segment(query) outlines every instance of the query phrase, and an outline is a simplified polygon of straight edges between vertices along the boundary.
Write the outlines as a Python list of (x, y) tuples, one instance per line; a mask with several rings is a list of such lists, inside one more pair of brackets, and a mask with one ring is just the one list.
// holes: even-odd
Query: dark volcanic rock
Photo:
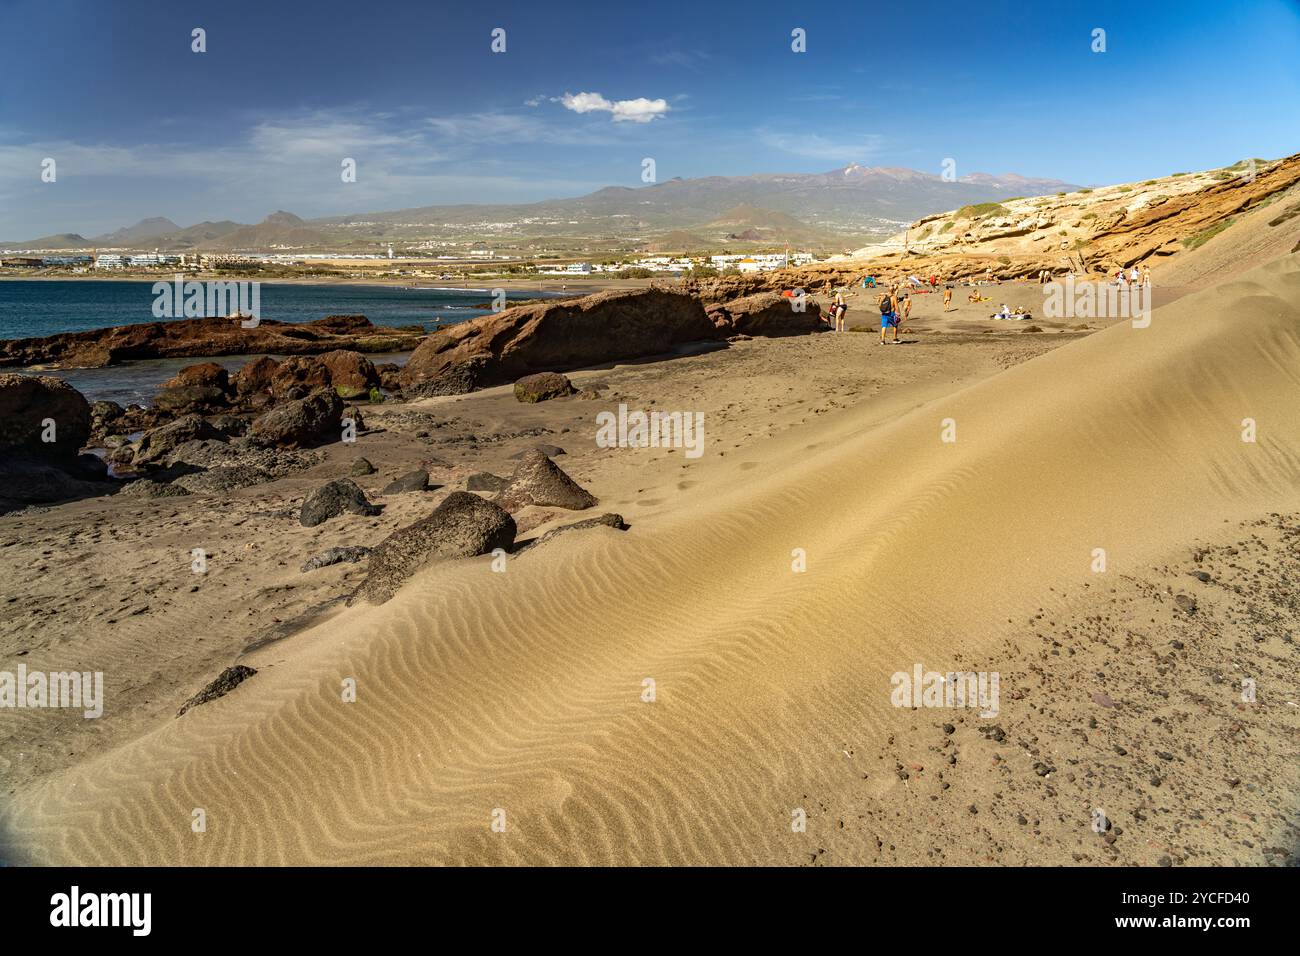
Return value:
[(173, 484), (193, 493), (215, 494), (227, 492), (267, 482), (273, 480), (274, 476), (262, 470), (247, 464), (234, 464), (214, 467), (207, 470), (181, 476)]
[(182, 705), (177, 714), (178, 718), (194, 707), (222, 697), (232, 691), (244, 681), (257, 673), (256, 669), (243, 665), (235, 665), (225, 669), (220, 675)]
[(270, 391), (276, 398), (301, 399), (315, 391), (331, 387), (329, 371), (317, 356), (292, 356), (281, 362), (275, 370), (271, 380)]
[(466, 492), (452, 492), (430, 515), (392, 534), (372, 551), (367, 577), (355, 597), (379, 604), (387, 601), (412, 574), (432, 561), (468, 557), (488, 553), (498, 548), (508, 551), (512, 548), (516, 531), (514, 519), (499, 506), (480, 497)]
[(0, 375), (0, 455), (21, 455), (52, 462), (72, 462), (89, 437), (91, 426), (91, 407), (76, 389), (59, 379), (46, 376), (30, 376), (8, 373)]
[(379, 374), (373, 364), (359, 352), (347, 350), (335, 350), (322, 355), (317, 358), (328, 370), (330, 384), (343, 399), (354, 399), (368, 396), (371, 389), (379, 387), (381, 382)]
[(303, 399), (289, 402), (273, 409), (255, 420), (249, 430), (249, 438), (254, 444), (264, 447), (312, 447), (340, 440), (342, 436), (341, 420), (344, 402), (331, 390), (321, 390)]
[(321, 355), (292, 357), (281, 363), (272, 376), (271, 391), (277, 397), (300, 398), (320, 388), (331, 388), (345, 400), (368, 396), (371, 389), (379, 386), (380, 378), (373, 364), (359, 352), (347, 350), (335, 350)]
[(275, 375), (279, 367), (279, 363), (268, 356), (262, 356), (247, 363), (239, 369), (233, 380), (234, 389), (238, 395), (245, 398), (257, 394), (265, 394), (270, 392)]
[(229, 397), (223, 389), (212, 386), (183, 386), (162, 389), (154, 399), (154, 404), (157, 409), (173, 415), (192, 413), (206, 414), (220, 412), (229, 407)]
[(536, 403), (573, 394), (575, 390), (571, 382), (565, 375), (554, 372), (544, 372), (526, 376), (516, 381), (514, 385), (514, 395), (517, 401), (528, 403)]
[(349, 472), (351, 476), (356, 477), (366, 476), (375, 473), (376, 469), (372, 463), (367, 459), (363, 457), (353, 462)]
[(408, 492), (423, 492), (429, 489), (429, 477), (428, 472), (421, 469), (417, 469), (398, 478), (384, 487), (381, 494), (386, 495)]
[(598, 500), (575, 482), (542, 452), (533, 450), (525, 454), (516, 468), (507, 487), (500, 492), (494, 500), (510, 512), (529, 505), (553, 506), (576, 510), (586, 509), (596, 504)]
[(41, 504), (72, 500), (109, 494), (117, 487), (113, 482), (90, 481), (77, 477), (58, 464), (20, 454), (0, 457), (0, 514), (33, 504)]
[(300, 571), (304, 573), (339, 563), (355, 563), (370, 555), (371, 549), (367, 547), (355, 547), (333, 547), (325, 550), (311, 557), (301, 566)]
[(167, 389), (189, 387), (212, 387), (225, 391), (229, 386), (229, 373), (223, 366), (213, 362), (207, 362), (184, 367), (174, 376), (162, 384), (162, 388)]
[(773, 291), (711, 304), (706, 312), (721, 336), (727, 337), (739, 335), (758, 336), (785, 336), (806, 334), (826, 330), (819, 304), (804, 297), (804, 312), (797, 311), (795, 307), (796, 300)]
[(301, 506), (300, 523), (306, 527), (316, 526), (331, 518), (346, 512), (368, 516), (378, 515), (382, 510), (368, 501), (363, 491), (350, 479), (338, 479), (323, 486), (310, 494)]
[(210, 425), (227, 437), (239, 437), (245, 434), (249, 425), (248, 419), (234, 414), (217, 414), (206, 419)]
[(499, 492), (509, 484), (509, 479), (486, 472), (471, 474), (467, 479), (466, 485), (467, 491), (476, 491)]
[(126, 409), (117, 402), (102, 400), (90, 403), (92, 434), (97, 435), (106, 435), (112, 433), (115, 429), (116, 424), (122, 420), (126, 413)]
[(148, 432), (140, 439), (131, 462), (137, 467), (161, 463), (180, 446), (190, 441), (201, 440), (225, 441), (225, 436), (199, 415), (190, 414)]
[(401, 392), (401, 383), (400, 379), (401, 367), (395, 363), (380, 363), (375, 369), (380, 377), (380, 383), (383, 390), (394, 392)]
[(553, 458), (567, 454), (564, 449), (554, 445), (540, 444), (530, 449), (526, 449), (515, 453), (508, 457), (512, 460), (517, 460), (521, 459), (535, 451), (541, 452), (545, 456)]
[(168, 497), (185, 496), (190, 494), (189, 490), (178, 485), (147, 479), (139, 479), (130, 482), (122, 487), (119, 494), (127, 497), (149, 499)]
[(651, 289), (626, 292), (605, 292), (581, 298), (519, 306), (444, 328), (433, 334), (412, 354), (400, 375), (401, 388), (409, 396), (465, 393), (475, 388), (504, 384), (535, 372), (563, 371), (609, 360), (628, 359), (669, 352), (682, 343), (716, 338), (715, 330), (698, 299), (682, 293)]
[(627, 530), (627, 526), (621, 515), (614, 513), (605, 513), (598, 516), (558, 527), (547, 532), (539, 538), (519, 550), (523, 551), (544, 544), (564, 533), (598, 527), (608, 527), (621, 531)]
[(266, 354), (300, 355), (326, 353), (340, 348), (365, 353), (410, 351), (424, 339), (422, 332), (375, 326), (364, 316), (330, 316), (312, 322), (296, 324), (262, 319), (256, 328), (244, 329), (238, 317), (207, 317), (120, 326), (111, 328), (34, 338), (0, 341), (0, 366), (27, 366), (39, 364), (61, 367), (101, 367), (133, 359), (201, 357), (220, 355)]

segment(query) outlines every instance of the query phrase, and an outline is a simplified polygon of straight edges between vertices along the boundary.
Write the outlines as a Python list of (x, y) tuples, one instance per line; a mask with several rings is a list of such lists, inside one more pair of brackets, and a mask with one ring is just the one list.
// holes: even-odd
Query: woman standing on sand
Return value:
[(1151, 288), (1151, 270), (1149, 265), (1144, 265), (1142, 271), (1142, 284), (1144, 288)]
[(947, 313), (951, 304), (953, 293), (953, 288), (950, 283), (945, 286), (943, 301), (943, 311)]
[(836, 292), (832, 309), (832, 314), (836, 332), (845, 332), (845, 314), (847, 310), (844, 294), (844, 290), (841, 286)]

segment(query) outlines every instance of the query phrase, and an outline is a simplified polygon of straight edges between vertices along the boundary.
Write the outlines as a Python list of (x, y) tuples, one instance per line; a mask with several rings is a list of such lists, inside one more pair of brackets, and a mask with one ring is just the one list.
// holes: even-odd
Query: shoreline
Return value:
[[(267, 285), (345, 285), (412, 288), (425, 290), (490, 292), (496, 288), (525, 291), (540, 291), (552, 294), (584, 295), (602, 291), (646, 288), (656, 283), (673, 282), (675, 278), (611, 278), (587, 279), (583, 277), (533, 277), (495, 276), (489, 278), (502, 280), (502, 285), (476, 286), (461, 286), (425, 279), (415, 280), (399, 277), (312, 276), (259, 278), (256, 272), (203, 272), (181, 271), (187, 280), (204, 281), (228, 280), (243, 281), (259, 281)], [(137, 282), (148, 283), (173, 280), (176, 272), (144, 275), (104, 275), (78, 274), (29, 276), (14, 274), (0, 274), (0, 282), (83, 281)]]

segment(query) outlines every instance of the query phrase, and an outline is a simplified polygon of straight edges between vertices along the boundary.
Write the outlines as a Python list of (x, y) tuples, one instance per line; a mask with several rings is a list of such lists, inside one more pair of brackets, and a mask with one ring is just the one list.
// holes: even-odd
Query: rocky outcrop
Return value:
[(243, 328), (238, 317), (208, 317), (138, 324), (34, 338), (0, 341), (0, 366), (102, 367), (133, 359), (201, 357), (266, 353), (290, 355), (320, 354), (342, 349), (365, 353), (400, 352), (415, 349), (424, 338), (423, 332), (374, 326), (364, 315), (330, 316), (312, 322), (296, 324), (263, 319), (256, 328)]
[(322, 355), (316, 358), (327, 369), (330, 384), (341, 397), (346, 400), (366, 397), (372, 389), (377, 389), (381, 383), (379, 373), (373, 364), (359, 352), (347, 350), (336, 350)]
[(305, 527), (314, 527), (345, 512), (367, 516), (375, 516), (382, 510), (368, 501), (363, 491), (350, 479), (338, 479), (323, 486), (310, 494), (302, 505), (300, 513), (300, 524)]
[(341, 421), (344, 405), (338, 395), (331, 390), (320, 390), (303, 399), (288, 402), (273, 409), (255, 420), (249, 428), (248, 437), (251, 443), (263, 447), (296, 448), (312, 447), (340, 440), (342, 433)]
[(210, 387), (225, 391), (229, 386), (229, 372), (222, 366), (213, 362), (207, 362), (184, 367), (174, 376), (162, 384), (163, 389), (194, 387)]
[(429, 473), (421, 468), (401, 476), (388, 484), (382, 489), (381, 494), (385, 496), (410, 492), (423, 492), (429, 489)]
[(165, 415), (204, 414), (217, 414), (229, 408), (229, 398), (223, 389), (212, 386), (183, 386), (162, 389), (155, 398), (154, 403), (155, 408)]
[(401, 367), (395, 363), (389, 362), (376, 366), (376, 370), (380, 377), (380, 384), (383, 389), (390, 392), (401, 392)]
[(236, 463), (228, 465), (220, 465), (176, 478), (172, 486), (181, 488), (190, 493), (203, 494), (222, 494), (274, 480), (274, 476), (266, 471), (247, 464)]
[(247, 363), (239, 369), (234, 378), (233, 383), (236, 394), (242, 398), (260, 394), (270, 394), (274, 377), (279, 367), (280, 363), (268, 356), (262, 356)]
[(509, 485), (509, 479), (487, 472), (481, 472), (469, 475), (465, 483), (468, 491), (476, 491), (499, 492)]
[(362, 599), (378, 604), (388, 601), (407, 579), (422, 567), (435, 561), (474, 556), (491, 552), (498, 548), (508, 551), (513, 547), (516, 530), (514, 519), (498, 505), (467, 492), (453, 492), (428, 516), (395, 532), (374, 548), (370, 556), (367, 577), (352, 600)]
[(774, 292), (766, 292), (711, 304), (705, 311), (720, 335), (726, 337), (737, 335), (780, 337), (806, 334), (826, 330), (827, 326), (818, 303), (807, 297), (800, 299)]
[(311, 571), (341, 563), (355, 563), (367, 557), (370, 553), (371, 548), (360, 546), (333, 547), (318, 553), (307, 560), (300, 568), (300, 573), (307, 573)]
[(5, 374), (0, 375), (0, 514), (26, 506), (107, 494), (117, 486), (106, 479), (105, 463), (94, 456), (79, 453), (91, 433), (91, 406), (79, 392), (59, 379)]
[(231, 692), (244, 681), (257, 673), (257, 669), (244, 665), (235, 665), (225, 669), (220, 675), (182, 705), (176, 714), (178, 718), (194, 707), (219, 698)]
[(570, 380), (565, 375), (554, 372), (543, 372), (527, 376), (516, 381), (514, 385), (514, 395), (517, 401), (528, 403), (536, 403), (574, 394), (575, 390)]
[(398, 378), (406, 396), (460, 394), (477, 388), (509, 383), (529, 374), (546, 371), (564, 371), (606, 361), (629, 359), (670, 352), (679, 344), (716, 338), (716, 333), (697, 298), (682, 293), (653, 289), (628, 292), (605, 292), (581, 298), (519, 306), (451, 326), (431, 335), (412, 355)]
[(525, 454), (511, 477), (509, 483), (493, 500), (511, 512), (530, 505), (561, 507), (572, 510), (581, 510), (594, 506), (598, 500), (580, 486), (544, 454), (536, 449)]
[(135, 467), (159, 464), (186, 442), (203, 440), (224, 441), (226, 437), (199, 415), (191, 414), (145, 433), (137, 443), (131, 463)]
[(521, 553), (530, 549), (547, 543), (556, 537), (569, 532), (600, 527), (607, 527), (620, 531), (625, 531), (628, 527), (622, 516), (616, 513), (604, 513), (599, 516), (557, 527), (547, 532), (535, 540), (527, 543), (515, 552)]
[(0, 375), (0, 456), (22, 456), (54, 463), (72, 463), (86, 442), (91, 431), (91, 409), (89, 403), (76, 389), (59, 379), (46, 376), (39, 377), (8, 373)]

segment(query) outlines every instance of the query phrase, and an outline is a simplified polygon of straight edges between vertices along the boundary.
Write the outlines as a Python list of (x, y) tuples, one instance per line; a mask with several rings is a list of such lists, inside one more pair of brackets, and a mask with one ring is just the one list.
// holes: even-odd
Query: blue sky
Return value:
[[(256, 221), (278, 208), (309, 217), (451, 202), (515, 202), (584, 193), (608, 184), (639, 186), (642, 158), (654, 157), (659, 177), (826, 171), (852, 161), (940, 172), (944, 158), (956, 159), (958, 174), (1014, 172), (1081, 183), (1119, 182), (1300, 151), (1300, 2), (1293, 0), (1119, 2), (835, 3), (769, 2), (441, 3), (272, 0), (180, 3), (173, 0), (0, 0), (0, 240), (71, 231), (91, 235), (158, 214), (185, 225), (204, 219)], [(40, 163), (47, 156), (57, 160), (57, 183), (41, 183)], [(357, 160), (357, 182), (342, 183), (339, 164), (345, 156)], [(207, 53), (191, 52), (192, 28), (206, 29)], [(506, 53), (491, 52), (492, 29), (506, 30)], [(807, 53), (790, 50), (794, 28), (806, 30)], [(1106, 29), (1106, 52), (1091, 52), (1093, 29)]]

